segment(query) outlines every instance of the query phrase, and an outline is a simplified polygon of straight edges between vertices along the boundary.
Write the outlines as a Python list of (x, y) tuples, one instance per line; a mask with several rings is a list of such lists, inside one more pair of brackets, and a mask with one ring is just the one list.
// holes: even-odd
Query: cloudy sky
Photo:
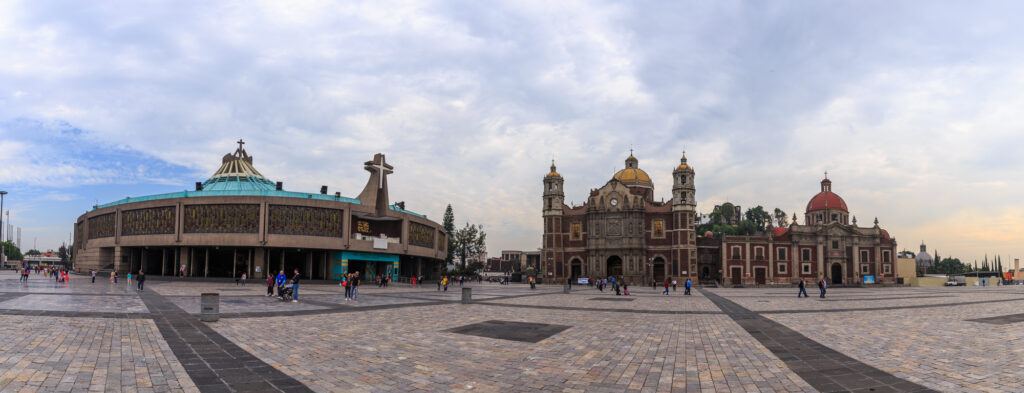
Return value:
[(260, 172), (296, 191), (317, 191), (321, 183), (354, 198), (367, 180), (361, 164), (379, 151), (397, 168), (391, 179), (392, 198), (438, 221), (450, 202), (459, 222), (483, 223), (489, 235), (489, 250), (538, 248), (540, 237), (541, 182), (553, 156), (566, 182), (567, 201), (581, 202), (590, 189), (602, 186), (634, 147), (640, 166), (653, 176), (658, 197), (670, 198), (671, 171), (684, 149), (696, 173), (698, 209), (705, 212), (722, 201), (802, 212), (826, 170), (862, 226), (876, 218), (909, 250), (924, 240), (942, 254), (973, 260), (999, 252), (1005, 260), (1022, 255), (1024, 143), (1024, 3), (848, 1), (810, 2), (651, 1), (623, 2), (528, 1), (370, 2), (61, 2), (0, 0), (0, 181), (14, 225), (22, 227), (22, 247), (55, 248), (68, 238), (75, 219), (97, 202), (184, 189), (208, 177), (242, 137)]

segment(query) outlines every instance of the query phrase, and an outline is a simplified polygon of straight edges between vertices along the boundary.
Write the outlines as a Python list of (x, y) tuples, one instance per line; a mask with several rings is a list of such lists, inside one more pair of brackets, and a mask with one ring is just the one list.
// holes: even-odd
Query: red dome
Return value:
[(774, 237), (780, 237), (784, 235), (788, 232), (788, 228), (782, 227), (774, 227), (773, 229), (773, 233)]
[(830, 209), (840, 210), (848, 213), (849, 211), (845, 202), (841, 197), (831, 191), (831, 181), (827, 178), (821, 181), (822, 191), (813, 197), (809, 202), (806, 210), (807, 212)]

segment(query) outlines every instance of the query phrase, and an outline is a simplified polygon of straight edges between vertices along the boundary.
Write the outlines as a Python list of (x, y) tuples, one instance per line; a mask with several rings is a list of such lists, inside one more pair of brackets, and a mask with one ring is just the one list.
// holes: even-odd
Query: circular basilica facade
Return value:
[(364, 277), (384, 273), (432, 278), (439, 275), (446, 255), (447, 238), (442, 226), (423, 215), (404, 210), (404, 203), (388, 204), (387, 176), (394, 170), (380, 153), (364, 165), (371, 176), (358, 198), (346, 198), (337, 193), (329, 195), (324, 185), (318, 193), (285, 191), (281, 182), (271, 181), (255, 169), (240, 140), (238, 150), (224, 156), (220, 167), (206, 182), (196, 183), (196, 190), (129, 198), (97, 206), (78, 218), (74, 230), (74, 264), (79, 270), (114, 270), (121, 274), (143, 270), (147, 275), (199, 277), (237, 277), (244, 273), (250, 278), (260, 278), (283, 269), (290, 274), (294, 268), (310, 279), (339, 279), (343, 273), (359, 271)]

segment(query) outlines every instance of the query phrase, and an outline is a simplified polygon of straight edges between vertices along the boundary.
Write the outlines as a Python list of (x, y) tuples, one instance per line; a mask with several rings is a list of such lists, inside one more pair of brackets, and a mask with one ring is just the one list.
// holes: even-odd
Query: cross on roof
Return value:
[(385, 158), (383, 154), (376, 154), (374, 160), (365, 163), (365, 169), (371, 172), (377, 172), (379, 181), (378, 189), (382, 189), (384, 177), (389, 174), (393, 173), (393, 167), (385, 162)]
[(236, 142), (239, 144), (239, 145), (240, 150), (243, 146), (245, 142), (241, 139), (238, 139), (240, 140)]

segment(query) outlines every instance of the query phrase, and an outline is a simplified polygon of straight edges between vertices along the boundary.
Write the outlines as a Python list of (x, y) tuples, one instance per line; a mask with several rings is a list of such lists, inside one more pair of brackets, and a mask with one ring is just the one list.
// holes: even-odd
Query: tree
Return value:
[(747, 210), (744, 216), (746, 220), (752, 222), (758, 231), (764, 231), (772, 219), (772, 215), (765, 211), (762, 206), (759, 205), (755, 207)]
[(30, 249), (29, 251), (24, 254), (27, 255), (41, 255), (42, 253), (38, 250), (34, 249)]
[(789, 226), (787, 214), (782, 210), (778, 208), (775, 208), (773, 214), (777, 226), (781, 227), (785, 227)]
[(7, 260), (14, 260), (18, 261), (23, 260), (23, 256), (20, 250), (16, 245), (11, 242), (5, 242), (0, 242), (0, 247), (2, 247), (6, 256)]
[(59, 247), (58, 252), (58, 254), (60, 258), (62, 263), (67, 263), (69, 259), (68, 250), (68, 249), (65, 244), (63, 244)]
[(455, 243), (454, 247), (455, 253), (459, 258), (462, 268), (466, 269), (471, 260), (478, 260), (478, 257), (486, 252), (486, 235), (482, 226), (472, 225), (467, 222), (464, 227), (455, 231), (454, 239)]
[(454, 214), (451, 204), (448, 204), (443, 219), (443, 227), (447, 234), (448, 243), (447, 247), (446, 266), (453, 264), (455, 243), (454, 239), (455, 235)]

